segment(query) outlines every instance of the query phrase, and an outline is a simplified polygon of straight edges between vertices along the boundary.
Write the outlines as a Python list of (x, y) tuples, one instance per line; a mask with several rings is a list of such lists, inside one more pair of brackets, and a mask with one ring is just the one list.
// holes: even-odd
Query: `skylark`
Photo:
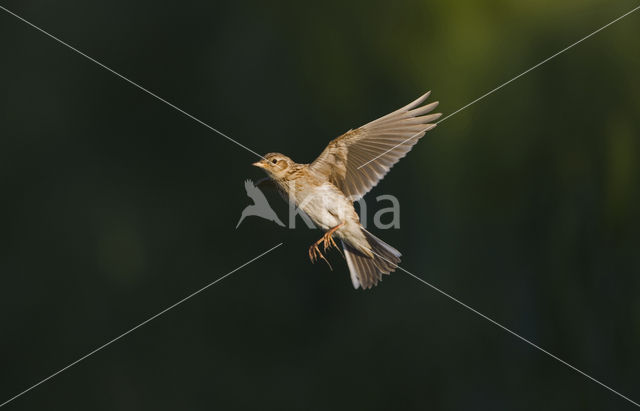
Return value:
[(316, 225), (325, 231), (324, 235), (308, 249), (311, 262), (321, 258), (329, 264), (319, 247), (322, 243), (325, 252), (332, 246), (337, 248), (333, 235), (340, 239), (354, 288), (368, 289), (376, 285), (384, 275), (393, 272), (400, 261), (401, 253), (364, 229), (352, 203), (361, 198), (381, 180), (396, 162), (406, 155), (424, 134), (436, 126), (435, 121), (440, 117), (440, 113), (429, 114), (439, 103), (435, 102), (420, 106), (430, 96), (428, 92), (412, 103), (365, 125), (350, 131), (331, 141), (317, 159), (309, 164), (299, 164), (281, 153), (270, 153), (252, 165), (263, 168), (284, 198), (306, 213)]

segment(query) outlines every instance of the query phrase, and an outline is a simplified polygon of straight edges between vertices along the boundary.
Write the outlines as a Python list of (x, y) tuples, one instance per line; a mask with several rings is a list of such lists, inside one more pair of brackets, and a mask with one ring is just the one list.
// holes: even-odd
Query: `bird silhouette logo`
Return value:
[(283, 227), (286, 226), (278, 217), (269, 204), (265, 196), (259, 188), (254, 184), (252, 180), (248, 179), (245, 182), (245, 189), (247, 193), (247, 196), (253, 200), (254, 204), (248, 206), (242, 211), (240, 219), (236, 226), (236, 230), (244, 219), (249, 216), (255, 216), (272, 221)]

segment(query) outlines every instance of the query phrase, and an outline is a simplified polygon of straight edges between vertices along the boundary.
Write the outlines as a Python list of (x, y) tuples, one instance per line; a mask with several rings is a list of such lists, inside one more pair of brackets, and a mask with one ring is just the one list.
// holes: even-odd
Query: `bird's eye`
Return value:
[(271, 162), (274, 164), (278, 163), (277, 162), (277, 159), (273, 159)]

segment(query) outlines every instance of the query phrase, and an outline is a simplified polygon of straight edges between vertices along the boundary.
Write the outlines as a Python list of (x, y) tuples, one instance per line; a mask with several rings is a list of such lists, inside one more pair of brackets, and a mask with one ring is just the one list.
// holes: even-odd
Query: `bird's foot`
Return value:
[(333, 233), (345, 224), (343, 222), (327, 231), (322, 237), (309, 248), (309, 257), (312, 262), (317, 261), (319, 257), (324, 260), (332, 271), (332, 266), (321, 251), (319, 247), (322, 242), (323, 246), (323, 251), (326, 253), (331, 247), (335, 247), (342, 255), (342, 253), (333, 238)]
[(324, 250), (325, 252), (333, 246), (334, 247), (339, 250), (339, 248), (335, 242), (333, 238), (333, 234), (342, 226), (345, 224), (343, 222), (327, 231), (323, 236), (320, 241), (324, 242), (323, 243)]
[(310, 260), (314, 263), (320, 258), (326, 262), (331, 270), (332, 270), (332, 266), (326, 258), (321, 251), (319, 247), (320, 244), (323, 240), (323, 238), (317, 241), (317, 242), (310, 246), (309, 251), (308, 250)]

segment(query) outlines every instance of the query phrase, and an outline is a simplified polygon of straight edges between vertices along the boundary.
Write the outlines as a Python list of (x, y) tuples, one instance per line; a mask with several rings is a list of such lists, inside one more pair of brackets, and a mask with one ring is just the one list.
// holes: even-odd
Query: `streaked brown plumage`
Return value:
[(352, 203), (361, 198), (379, 182), (399, 159), (405, 156), (423, 135), (437, 125), (433, 122), (440, 118), (440, 113), (428, 114), (437, 106), (435, 102), (419, 107), (429, 96), (429, 92), (402, 108), (332, 140), (316, 160), (309, 164), (298, 164), (283, 154), (270, 153), (254, 165), (264, 169), (286, 199), (301, 209), (321, 228), (327, 233), (308, 250), (312, 261), (321, 258), (326, 260), (319, 247), (322, 243), (325, 251), (334, 244), (333, 235), (337, 236), (341, 241), (354, 287), (370, 288), (377, 284), (383, 274), (393, 272), (400, 261), (401, 253), (363, 229)]

